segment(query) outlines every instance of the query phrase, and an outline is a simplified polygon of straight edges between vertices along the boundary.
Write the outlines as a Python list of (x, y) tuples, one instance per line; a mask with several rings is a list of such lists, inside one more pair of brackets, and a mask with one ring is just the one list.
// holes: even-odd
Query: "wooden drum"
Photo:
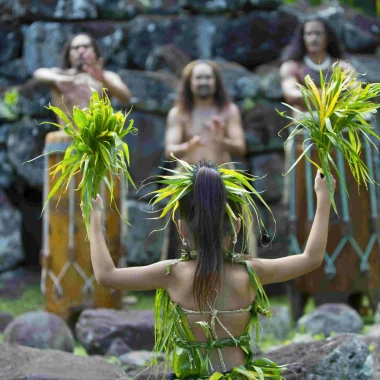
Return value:
[[(76, 175), (72, 180), (66, 192), (58, 191), (51, 199), (45, 209), (43, 216), (43, 240), (41, 289), (45, 297), (45, 310), (53, 313), (68, 321), (74, 318), (85, 308), (101, 307), (118, 309), (121, 305), (121, 292), (99, 286), (96, 282), (93, 273), (90, 255), (90, 244), (86, 237), (86, 229), (82, 218), (80, 206), (80, 191), (74, 191), (80, 182), (82, 176)], [(45, 153), (50, 152), (45, 156), (44, 200), (58, 179), (58, 175), (53, 179), (49, 174), (50, 168), (61, 160), (67, 147), (71, 144), (71, 137), (61, 131), (49, 133), (45, 138)], [(107, 244), (115, 265), (118, 265), (121, 258), (121, 229), (123, 225), (116, 210), (110, 209), (109, 194), (103, 183), (100, 193), (104, 201), (104, 226), (107, 232)], [(124, 198), (123, 187), (116, 179), (114, 196), (120, 210), (122, 210), (122, 202)], [(54, 152), (58, 150), (62, 152)]]
[[(360, 309), (361, 296), (364, 294), (368, 296), (371, 308), (375, 311), (380, 298), (380, 252), (379, 193), (375, 185), (369, 185), (368, 190), (362, 184), (359, 194), (357, 185), (351, 173), (340, 152), (334, 151), (332, 155), (340, 171), (344, 175), (349, 197), (336, 174), (337, 186), (335, 194), (335, 199), (339, 216), (331, 208), (328, 242), (323, 264), (316, 270), (293, 281), (290, 285), (290, 297), (293, 315), (296, 320), (302, 315), (304, 306), (309, 295), (316, 296), (317, 303), (342, 301), (350, 303), (353, 307)], [(289, 175), (289, 205), (290, 239), (289, 254), (299, 254), (303, 252), (310, 230), (315, 213), (316, 201), (314, 189), (315, 168), (308, 160), (302, 159)], [(373, 147), (363, 143), (362, 158), (368, 167), (371, 176), (377, 183), (380, 179), (379, 169), (375, 164), (374, 158), (377, 153)], [(302, 152), (302, 143), (305, 138), (305, 134), (298, 134), (289, 149), (290, 163), (294, 163), (297, 158)], [(319, 162), (316, 149), (311, 148), (309, 156), (314, 161)]]

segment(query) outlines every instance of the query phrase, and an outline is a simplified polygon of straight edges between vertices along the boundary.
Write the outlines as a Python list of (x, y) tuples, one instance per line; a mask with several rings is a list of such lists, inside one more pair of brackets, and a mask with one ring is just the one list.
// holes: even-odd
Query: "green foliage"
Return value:
[[(226, 210), (235, 234), (236, 234), (234, 221), (240, 216), (243, 226), (243, 230), (248, 231), (252, 226), (254, 219), (253, 212), (255, 216), (260, 230), (261, 235), (269, 236), (268, 232), (260, 215), (259, 209), (252, 196), (258, 199), (261, 203), (270, 213), (276, 226), (276, 222), (270, 208), (266, 203), (258, 191), (253, 187), (251, 183), (260, 179), (242, 170), (233, 170), (225, 168), (228, 164), (218, 165), (217, 168), (226, 187), (228, 203), (226, 205)], [(154, 206), (166, 198), (170, 200), (162, 210), (158, 218), (162, 218), (169, 214), (175, 224), (175, 213), (179, 205), (179, 200), (181, 199), (193, 190), (194, 182), (194, 178), (197, 169), (196, 165), (191, 165), (184, 161), (177, 158), (171, 153), (172, 161), (180, 165), (180, 169), (175, 170), (164, 168), (160, 168), (173, 174), (171, 175), (160, 175), (155, 183), (163, 184), (168, 186), (152, 192), (148, 196), (153, 195), (150, 203)], [(234, 203), (240, 206), (241, 213), (236, 216), (229, 204)], [(164, 228), (165, 229), (170, 220), (169, 218)], [(246, 235), (249, 239), (249, 234)]]
[(73, 354), (77, 356), (88, 356), (87, 352), (80, 342), (76, 340), (75, 345), (74, 352)]
[[(355, 180), (359, 187), (362, 183), (367, 187), (368, 183), (375, 184), (374, 180), (370, 176), (368, 168), (361, 157), (362, 151), (362, 141), (373, 146), (377, 150), (374, 139), (380, 140), (374, 129), (366, 120), (368, 116), (375, 113), (380, 104), (373, 100), (380, 95), (380, 83), (365, 84), (357, 81), (357, 74), (349, 70), (342, 71), (340, 64), (333, 64), (331, 79), (326, 83), (321, 70), (320, 74), (321, 86), (320, 92), (308, 74), (305, 78), (305, 86), (298, 84), (308, 111), (304, 113), (287, 104), (282, 103), (297, 113), (297, 117), (292, 117), (280, 112), (278, 113), (292, 121), (285, 128), (294, 126), (285, 144), (303, 129), (308, 131), (309, 137), (304, 140), (303, 144), (304, 148), (306, 143), (311, 142), (291, 167), (286, 174), (294, 168), (304, 156), (326, 176), (330, 198), (335, 211), (337, 212), (334, 196), (331, 170), (330, 165), (334, 168), (348, 195), (346, 185), (331, 154), (332, 147), (341, 152), (348, 165)], [(310, 158), (307, 153), (312, 146), (316, 147), (319, 159), (319, 164)]]
[(16, 111), (16, 107), (19, 100), (19, 93), (17, 89), (13, 87), (10, 91), (6, 91), (4, 94), (3, 99), (0, 99), (0, 118), (3, 118), (10, 121), (17, 119), (18, 115)]
[(128, 126), (124, 128), (125, 123), (129, 113), (123, 115), (121, 111), (114, 113), (109, 99), (104, 88), (102, 97), (93, 89), (88, 108), (82, 109), (74, 107), (72, 115), (66, 116), (63, 110), (50, 104), (47, 108), (51, 110), (65, 123), (63, 127), (57, 123), (47, 122), (41, 123), (56, 125), (73, 138), (73, 142), (66, 150), (62, 161), (52, 167), (51, 173), (53, 177), (60, 172), (60, 176), (45, 200), (44, 209), (47, 203), (58, 190), (66, 191), (72, 178), (79, 173), (83, 174), (77, 190), (81, 190), (81, 204), (85, 224), (88, 234), (92, 198), (94, 199), (99, 191), (100, 184), (103, 180), (110, 191), (110, 202), (114, 204), (115, 208), (119, 211), (114, 198), (114, 176), (121, 180), (121, 173), (124, 174), (127, 187), (129, 182), (135, 187), (127, 167), (130, 163), (129, 150), (128, 145), (121, 140), (129, 133), (136, 134), (138, 129), (133, 127), (134, 121), (130, 120)]

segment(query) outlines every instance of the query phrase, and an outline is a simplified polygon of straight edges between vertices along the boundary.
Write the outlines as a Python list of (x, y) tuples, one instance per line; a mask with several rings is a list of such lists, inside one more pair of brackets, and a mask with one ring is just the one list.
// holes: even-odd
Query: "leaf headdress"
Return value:
[[(294, 168), (304, 156), (326, 176), (330, 198), (335, 211), (337, 212), (334, 197), (330, 165), (334, 168), (348, 195), (348, 190), (341, 174), (331, 154), (331, 150), (334, 146), (341, 153), (348, 164), (351, 172), (359, 186), (362, 182), (367, 187), (368, 183), (375, 184), (374, 180), (370, 175), (368, 168), (361, 157), (362, 147), (362, 141), (373, 145), (377, 152), (379, 150), (372, 139), (380, 140), (380, 137), (366, 119), (377, 111), (380, 106), (374, 99), (380, 95), (380, 83), (364, 84), (357, 80), (357, 74), (351, 69), (342, 70), (338, 62), (333, 65), (330, 80), (326, 81), (320, 69), (321, 90), (318, 89), (308, 74), (305, 78), (305, 86), (297, 84), (307, 108), (307, 112), (302, 112), (288, 104), (282, 103), (297, 114), (296, 118), (280, 112), (278, 113), (292, 121), (285, 128), (295, 126), (285, 143), (292, 139), (302, 130), (307, 130), (310, 136), (303, 141), (303, 152), (296, 160), (286, 174)], [(319, 164), (310, 158), (307, 153), (312, 146), (316, 147), (319, 160)], [(311, 143), (305, 148), (307, 142)]]
[(82, 177), (77, 190), (81, 190), (81, 202), (87, 233), (89, 233), (89, 227), (91, 204), (91, 199), (96, 198), (101, 182), (104, 181), (110, 192), (110, 200), (118, 211), (114, 196), (114, 178), (121, 180), (121, 173), (125, 175), (126, 186), (129, 182), (135, 187), (127, 166), (130, 162), (128, 145), (122, 141), (123, 137), (129, 133), (136, 134), (138, 129), (133, 127), (134, 121), (130, 120), (128, 125), (125, 129), (125, 125), (129, 112), (125, 115), (120, 111), (114, 112), (104, 88), (101, 96), (93, 89), (88, 108), (82, 109), (75, 106), (71, 115), (67, 115), (61, 108), (50, 105), (47, 108), (53, 111), (65, 124), (64, 126), (51, 122), (45, 122), (41, 124), (50, 124), (60, 128), (74, 140), (66, 150), (63, 159), (51, 168), (50, 175), (54, 176), (60, 174), (59, 178), (45, 200), (44, 209), (47, 203), (58, 190), (66, 191), (72, 178), (77, 174), (81, 173)]
[[(243, 226), (243, 231), (251, 227), (255, 219), (262, 235), (268, 236), (268, 232), (261, 217), (258, 206), (254, 199), (256, 198), (269, 212), (276, 223), (270, 208), (257, 190), (253, 187), (252, 183), (260, 178), (254, 176), (243, 170), (234, 170), (227, 168), (228, 164), (225, 164), (214, 167), (220, 174), (227, 191), (227, 199), (226, 210), (234, 232), (236, 235), (235, 222), (240, 216)], [(175, 213), (178, 208), (180, 200), (188, 194), (193, 191), (196, 174), (198, 169), (197, 165), (192, 165), (183, 160), (177, 158), (171, 153), (172, 162), (177, 163), (177, 169), (160, 168), (172, 174), (170, 175), (159, 175), (155, 183), (166, 185), (165, 187), (147, 194), (147, 196), (152, 196), (150, 203), (153, 207), (161, 201), (166, 199), (168, 202), (164, 208), (157, 211), (161, 213), (156, 219), (164, 218), (168, 213), (176, 224)], [(239, 206), (240, 213), (236, 214), (230, 204), (235, 204)], [(169, 218), (164, 228), (169, 224)]]

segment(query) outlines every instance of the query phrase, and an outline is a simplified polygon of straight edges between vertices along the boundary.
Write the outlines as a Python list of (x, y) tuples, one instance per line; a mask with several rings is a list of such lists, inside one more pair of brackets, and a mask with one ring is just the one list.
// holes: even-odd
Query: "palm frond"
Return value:
[[(357, 80), (357, 74), (351, 69), (342, 70), (338, 62), (333, 65), (330, 80), (324, 79), (321, 71), (321, 88), (319, 92), (310, 76), (305, 76), (305, 86), (298, 84), (307, 108), (309, 112), (301, 113), (288, 104), (282, 103), (292, 110), (297, 111), (299, 117), (292, 117), (282, 112), (278, 114), (292, 121), (285, 128), (294, 127), (285, 143), (294, 138), (299, 131), (306, 130), (309, 136), (305, 140), (310, 139), (312, 143), (303, 152), (286, 174), (290, 172), (304, 156), (327, 177), (329, 194), (335, 213), (337, 210), (333, 195), (331, 176), (331, 165), (336, 172), (348, 194), (347, 186), (342, 179), (343, 177), (336, 166), (331, 155), (331, 150), (334, 148), (342, 154), (358, 186), (363, 184), (367, 187), (369, 183), (376, 184), (362, 158), (362, 143), (372, 144), (377, 149), (373, 141), (375, 139), (380, 140), (379, 136), (374, 129), (366, 120), (375, 114), (380, 106), (375, 100), (380, 94), (380, 83), (364, 84)], [(320, 163), (313, 161), (305, 154), (311, 145), (315, 145)]]
[[(63, 159), (51, 169), (50, 175), (60, 174), (60, 177), (48, 195), (44, 205), (44, 209), (47, 203), (58, 190), (66, 191), (69, 183), (77, 174), (81, 174), (82, 178), (77, 189), (81, 191), (81, 202), (87, 233), (89, 233), (90, 212), (92, 207), (91, 201), (99, 192), (100, 185), (103, 180), (110, 192), (110, 200), (120, 214), (114, 196), (114, 176), (121, 180), (121, 172), (125, 174), (126, 187), (130, 183), (135, 187), (128, 171), (129, 159), (129, 152), (128, 145), (121, 139), (128, 133), (137, 134), (137, 128), (133, 127), (134, 120), (130, 120), (126, 129), (125, 125), (128, 114), (124, 114), (120, 111), (114, 113), (110, 100), (103, 88), (101, 96), (93, 89), (88, 108), (82, 109), (75, 106), (71, 115), (67, 116), (61, 108), (50, 105), (47, 108), (53, 111), (65, 124), (64, 126), (50, 122), (43, 122), (62, 128), (73, 140), (71, 145), (66, 149)], [(124, 163), (127, 158), (128, 164)]]

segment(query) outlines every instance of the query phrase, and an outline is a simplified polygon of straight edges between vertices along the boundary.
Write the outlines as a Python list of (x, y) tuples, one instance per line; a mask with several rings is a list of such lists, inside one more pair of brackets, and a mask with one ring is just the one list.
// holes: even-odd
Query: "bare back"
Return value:
[[(245, 309), (251, 305), (255, 298), (255, 294), (253, 289), (245, 266), (238, 264), (229, 264), (225, 263), (225, 273), (222, 275), (220, 287), (217, 292), (215, 291), (209, 301), (210, 306), (214, 309), (220, 311)], [(190, 261), (186, 262), (181, 262), (172, 266), (170, 276), (173, 276), (172, 285), (167, 291), (172, 301), (180, 305), (183, 309), (192, 310), (198, 310), (193, 297), (193, 283), (196, 267), (196, 261)], [(222, 313), (217, 314), (219, 319), (225, 327), (225, 329), (218, 322), (214, 325), (219, 339), (231, 337), (225, 330), (229, 331), (233, 337), (241, 336), (250, 319), (250, 311), (242, 311), (244, 312)], [(211, 318), (211, 314), (187, 314), (187, 319), (196, 340), (202, 342), (206, 341), (205, 333), (197, 322), (204, 321), (210, 324)], [(246, 354), (238, 347), (226, 347), (222, 349), (225, 365), (229, 368), (243, 364)], [(211, 353), (212, 364), (216, 370), (222, 370), (216, 351), (214, 349)]]

